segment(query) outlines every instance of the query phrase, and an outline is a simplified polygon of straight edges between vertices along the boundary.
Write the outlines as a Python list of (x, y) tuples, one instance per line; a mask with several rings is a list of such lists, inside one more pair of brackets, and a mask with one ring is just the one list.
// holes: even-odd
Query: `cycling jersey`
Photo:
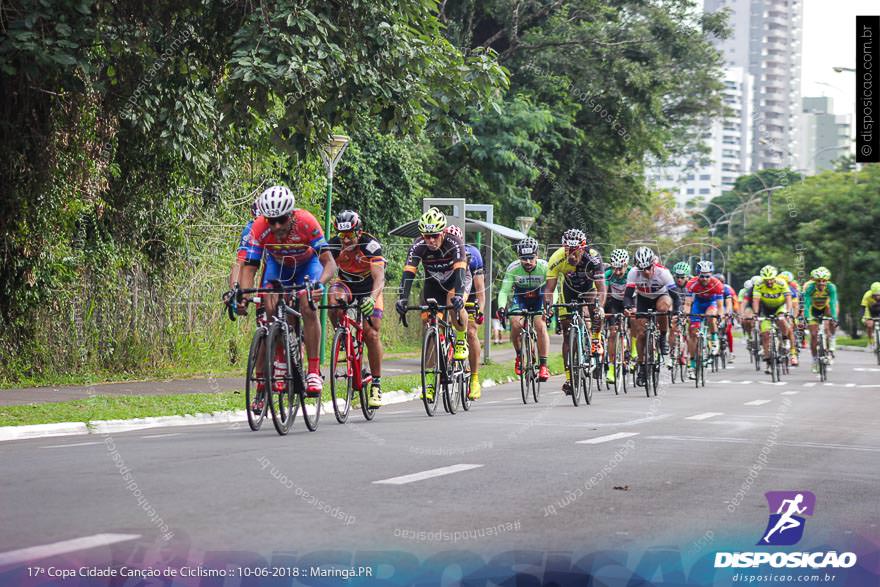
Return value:
[(540, 258), (531, 272), (526, 271), (519, 260), (512, 262), (506, 269), (498, 296), (498, 306), (502, 308), (507, 306), (508, 298), (512, 292), (515, 304), (520, 299), (541, 299), (548, 272), (548, 262)]
[(465, 250), (468, 263), (468, 271), (473, 276), (482, 275), (484, 272), (484, 263), (479, 249), (474, 246), (469, 244), (465, 244)]
[(259, 265), (264, 252), (274, 259), (280, 265), (289, 268), (306, 266), (316, 257), (327, 244), (322, 230), (316, 218), (308, 211), (301, 209), (295, 209), (287, 234), (278, 241), (271, 229), (266, 218), (261, 216), (255, 219), (251, 228), (250, 237), (245, 256), (245, 263), (252, 265)]
[(796, 281), (792, 280), (787, 283), (789, 283), (790, 290), (792, 294), (792, 300), (797, 299), (800, 295), (800, 286)]
[(820, 310), (824, 311), (828, 309), (830, 303), (830, 312), (833, 319), (837, 320), (837, 295), (835, 283), (828, 282), (824, 289), (819, 289), (814, 281), (810, 280), (804, 286), (803, 298), (804, 302), (805, 318), (809, 320), (814, 310)]
[(613, 268), (609, 266), (605, 270), (604, 276), (608, 289), (609, 297), (621, 301), (623, 300), (626, 292), (627, 276), (629, 271), (626, 267), (620, 276), (615, 277)]
[(444, 285), (450, 280), (457, 269), (467, 269), (467, 258), (464, 244), (457, 236), (450, 234), (444, 234), (442, 245), (436, 250), (431, 250), (422, 237), (415, 240), (410, 249), (404, 267), (404, 272), (416, 273), (419, 263), (423, 265), (427, 277)]
[(627, 276), (627, 282), (626, 287), (630, 292), (634, 291), (637, 296), (652, 299), (656, 299), (663, 295), (668, 294), (675, 289), (675, 282), (669, 270), (660, 265), (654, 265), (654, 271), (650, 277), (646, 277), (640, 269), (634, 267), (630, 270)]
[(724, 300), (731, 299), (732, 301), (732, 307), (734, 312), (739, 312), (739, 300), (737, 295), (735, 291), (731, 286), (727, 284), (723, 284), (724, 290), (724, 295), (723, 293)]
[(860, 303), (865, 309), (863, 316), (863, 319), (875, 319), (880, 317), (880, 300), (874, 299), (872, 292), (869, 290), (864, 294)]
[(766, 306), (773, 309), (781, 307), (784, 303), (786, 298), (791, 296), (789, 285), (782, 277), (777, 277), (771, 280), (763, 279), (758, 282), (753, 288), (752, 298), (758, 300)]
[(581, 294), (595, 289), (595, 283), (604, 283), (604, 274), (601, 256), (596, 249), (589, 248), (585, 251), (577, 265), (569, 264), (565, 247), (560, 247), (551, 256), (548, 261), (547, 279), (558, 279), (562, 277), (563, 285)]
[(254, 220), (250, 220), (244, 227), (241, 233), (237, 253), (237, 260), (243, 263), (246, 259), (251, 230)]
[(383, 268), (386, 264), (383, 254), (381, 243), (374, 237), (366, 232), (362, 232), (357, 243), (344, 248), (339, 236), (333, 237), (328, 243), (327, 248), (331, 253), (336, 261), (339, 271), (339, 279), (351, 287), (355, 295), (368, 294), (373, 290), (372, 267), (379, 263)]
[(722, 300), (724, 295), (724, 286), (716, 277), (711, 277), (705, 284), (701, 283), (698, 277), (693, 277), (687, 283), (685, 287), (685, 292), (688, 297), (697, 299), (703, 302), (716, 302)]

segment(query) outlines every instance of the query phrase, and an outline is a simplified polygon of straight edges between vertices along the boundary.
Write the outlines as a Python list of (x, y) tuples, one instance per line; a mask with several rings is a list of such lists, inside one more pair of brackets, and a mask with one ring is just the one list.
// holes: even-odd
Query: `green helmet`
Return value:
[(870, 287), (870, 292), (871, 290), (872, 295), (880, 295), (880, 282), (873, 282)]
[(685, 276), (687, 277), (691, 275), (690, 266), (687, 262), (678, 262), (673, 267), (673, 274), (676, 276)]
[(435, 207), (431, 207), (420, 218), (418, 224), (418, 229), (421, 234), (434, 234), (442, 232), (447, 224), (447, 220), (445, 214)]
[(779, 275), (784, 278), (787, 282), (791, 282), (794, 278), (793, 274), (789, 271), (784, 271), (779, 274)]
[(818, 280), (830, 280), (831, 276), (831, 272), (825, 266), (821, 266), (811, 271), (811, 278)]
[(762, 279), (771, 280), (775, 279), (778, 275), (778, 271), (776, 267), (771, 265), (765, 265), (760, 271), (760, 276)]

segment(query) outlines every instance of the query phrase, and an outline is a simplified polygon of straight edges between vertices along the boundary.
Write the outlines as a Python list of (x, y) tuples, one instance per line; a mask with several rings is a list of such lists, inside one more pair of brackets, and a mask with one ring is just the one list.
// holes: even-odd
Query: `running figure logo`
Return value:
[(815, 495), (808, 491), (772, 491), (765, 494), (767, 499), (770, 512), (768, 524), (763, 536), (758, 545), (788, 546), (796, 544), (802, 537), (805, 523), (804, 516), (813, 516), (815, 504)]

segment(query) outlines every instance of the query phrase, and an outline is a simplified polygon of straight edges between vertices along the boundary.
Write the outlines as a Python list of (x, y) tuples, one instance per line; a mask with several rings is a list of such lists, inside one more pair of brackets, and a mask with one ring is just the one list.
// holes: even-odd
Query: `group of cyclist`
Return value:
[[(538, 379), (548, 380), (549, 322), (555, 309), (563, 335), (570, 329), (572, 312), (582, 312), (591, 329), (591, 352), (614, 354), (621, 315), (627, 316), (638, 366), (637, 385), (644, 385), (644, 313), (656, 312), (660, 352), (669, 360), (669, 341), (684, 328), (688, 328), (686, 359), (695, 355), (696, 331), (707, 320), (710, 353), (719, 353), (719, 337), (726, 337), (729, 360), (733, 360), (733, 320), (738, 320), (749, 337), (759, 317), (774, 316), (790, 350), (792, 366), (798, 363), (793, 327), (802, 316), (809, 329), (815, 370), (817, 329), (825, 316), (832, 353), (839, 310), (836, 287), (827, 268), (819, 267), (811, 271), (811, 280), (800, 286), (790, 272), (781, 272), (767, 264), (736, 293), (707, 259), (698, 262), (693, 276), (688, 262), (680, 262), (667, 269), (650, 247), (637, 247), (631, 261), (627, 249), (613, 249), (606, 264), (583, 230), (574, 228), (564, 231), (560, 245), (546, 260), (541, 258), (539, 242), (529, 236), (516, 244), (517, 259), (506, 268), (498, 296), (498, 319), (504, 322), (510, 313), (511, 339), (517, 352), (515, 371), (520, 374), (519, 335), (524, 323), (523, 313), (533, 313), (539, 359)], [(384, 313), (385, 261), (381, 241), (365, 230), (359, 214), (351, 209), (338, 212), (333, 223), (336, 235), (328, 240), (317, 219), (307, 210), (296, 208), (293, 193), (282, 185), (265, 189), (251, 207), (252, 220), (243, 228), (229, 280), (231, 287), (252, 288), (258, 272), (262, 267), (261, 288), (274, 284), (297, 287), (298, 300), (307, 296), (319, 303), (326, 288), (329, 299), (355, 305), (365, 318), (364, 337), (372, 377), (368, 407), (381, 407), (382, 347), (379, 334)], [(454, 359), (469, 361), (471, 371), (469, 399), (478, 399), (482, 393), (478, 375), (480, 346), (477, 330), (486, 307), (483, 260), (478, 249), (465, 243), (461, 228), (447, 223), (445, 213), (432, 207), (417, 220), (419, 237), (410, 245), (399, 286), (395, 310), (404, 315), (420, 264), (424, 269), (422, 300), (434, 299), (450, 308), (447, 318), (454, 330)], [(319, 358), (321, 327), (314, 304), (298, 304), (307, 361), (306, 396), (319, 397), (323, 387)], [(876, 321), (880, 318), (880, 282), (875, 282), (863, 296), (864, 319), (871, 341)], [(279, 295), (270, 293), (259, 298), (267, 315), (274, 315)], [(609, 349), (603, 349), (600, 333), (607, 315)], [(571, 394), (571, 374), (566, 364), (563, 391)], [(604, 375), (609, 382), (620, 376), (611, 364)], [(334, 326), (339, 321), (341, 309), (329, 313)], [(234, 308), (239, 315), (248, 314), (246, 302)], [(568, 336), (563, 336), (563, 357), (567, 357)], [(724, 318), (725, 330), (719, 333), (717, 318)], [(764, 357), (768, 357), (766, 334), (763, 339)], [(691, 357), (688, 372), (693, 377), (694, 363)]]

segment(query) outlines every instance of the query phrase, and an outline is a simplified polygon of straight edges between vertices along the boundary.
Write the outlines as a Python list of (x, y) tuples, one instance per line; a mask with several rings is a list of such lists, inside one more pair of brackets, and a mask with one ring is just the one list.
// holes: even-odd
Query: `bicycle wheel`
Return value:
[(349, 414), (353, 397), (353, 377), (351, 361), (347, 351), (348, 333), (347, 329), (339, 328), (335, 332), (331, 348), (330, 381), (332, 403), (336, 420), (341, 424), (346, 422)]
[(875, 355), (878, 365), (880, 365), (880, 325), (879, 321), (874, 321), (874, 333), (875, 351)]
[(775, 383), (779, 381), (779, 362), (777, 354), (777, 340), (775, 331), (771, 331), (769, 348), (771, 373), (771, 381)]
[(598, 385), (594, 385), (594, 377), (593, 373), (595, 369), (597, 357), (590, 353), (587, 357), (585, 372), (581, 378), (583, 389), (583, 396), (586, 404), (590, 405), (591, 403), (594, 387), (598, 389)]
[[(268, 371), (269, 404), (274, 426), (279, 435), (285, 435), (290, 431), (296, 415), (294, 410), (298, 408), (297, 400), (291, 371), (293, 367), (283, 325), (276, 321), (271, 327), (268, 334), (266, 349), (266, 364)], [(280, 374), (276, 371), (275, 360), (277, 355), (287, 370), (284, 374)]]
[(619, 395), (621, 384), (621, 379), (623, 379), (623, 384), (625, 387), (625, 373), (622, 373), (622, 358), (621, 337), (616, 335), (614, 338), (615, 344), (615, 351), (611, 359), (611, 365), (612, 365), (615, 377), (613, 387), (615, 395)]
[(727, 369), (727, 344), (726, 333), (720, 339), (720, 355), (721, 369)]
[(573, 325), (569, 329), (569, 341), (568, 354), (569, 358), (568, 362), (570, 375), (571, 395), (574, 406), (578, 406), (580, 401), (582, 370), (582, 353), (580, 335), (580, 331), (577, 326)]
[(621, 386), (624, 394), (628, 394), (628, 388), (627, 379), (630, 375), (631, 361), (631, 343), (627, 332), (623, 332), (623, 333), (618, 340), (619, 345), (622, 345), (621, 356), (621, 367), (622, 371), (620, 375), (622, 382)]
[[(266, 373), (271, 372), (271, 365), (265, 365), (265, 354), (259, 354), (260, 347), (265, 342), (267, 333), (265, 328), (261, 327), (255, 331), (248, 357), (246, 372), (245, 390), (247, 419), (251, 430), (255, 431), (259, 430), (269, 410), (268, 399), (266, 391), (267, 387)], [(255, 372), (258, 361), (264, 361), (261, 377), (257, 378)]]
[(695, 345), (694, 368), (695, 387), (699, 390), (700, 384), (700, 379), (703, 372), (704, 364), (703, 356), (704, 348), (704, 339), (701, 333), (697, 333), (697, 344)]
[(649, 329), (645, 336), (645, 346), (644, 351), (645, 355), (644, 360), (644, 384), (647, 397), (651, 398), (651, 381), (653, 369), (654, 348), (655, 344), (653, 330)]
[(669, 350), (670, 352), (670, 359), (671, 363), (669, 368), (670, 372), (670, 380), (672, 384), (676, 384), (676, 375), (678, 359), (679, 348), (678, 347), (678, 340), (676, 336), (673, 340), (674, 341)]
[(461, 380), (458, 394), (461, 402), (461, 406), (464, 411), (469, 411), (471, 404), (471, 398), (470, 400), (469, 395), (471, 376), (467, 361), (463, 361), (463, 371), (461, 375)]
[[(532, 364), (533, 362), (531, 382), (532, 394), (535, 403), (539, 403), (540, 390), (541, 382), (538, 376), (539, 364), (535, 362), (533, 357)], [(534, 331), (532, 331), (530, 343), (532, 357), (537, 356), (537, 337)]]
[(531, 351), (526, 330), (524, 329), (520, 331), (519, 357), (520, 361), (520, 374), (519, 376), (521, 388), (521, 395), (523, 403), (527, 404), (530, 391), (529, 377), (531, 366)]
[[(428, 416), (435, 416), (439, 396), (442, 392), (441, 383), (442, 383), (439, 336), (436, 327), (431, 326), (426, 329), (423, 341), (421, 360), (421, 373), (422, 401)], [(429, 399), (427, 391), (429, 387), (433, 390), (433, 398)]]
[(369, 407), (369, 400), (368, 396), (369, 392), (367, 385), (365, 383), (358, 392), (362, 413), (367, 421), (371, 421), (374, 419), (377, 409)]
[(659, 382), (662, 364), (662, 354), (661, 354), (658, 346), (655, 351), (653, 366), (651, 373), (651, 382), (653, 394), (656, 397), (658, 393)]
[(819, 376), (821, 382), (825, 382), (827, 379), (827, 367), (826, 362), (825, 339), (824, 335), (820, 333), (817, 345), (817, 352)]
[(454, 415), (457, 411), (460, 398), (460, 393), (464, 376), (464, 372), (460, 361), (456, 360), (452, 362), (452, 370), (445, 386), (445, 391), (444, 395), (445, 401), (444, 406), (449, 414)]
[(759, 331), (759, 323), (757, 321), (753, 326), (752, 351), (753, 360), (756, 371), (760, 371), (761, 365), (761, 358), (760, 354), (761, 348), (761, 343)]

